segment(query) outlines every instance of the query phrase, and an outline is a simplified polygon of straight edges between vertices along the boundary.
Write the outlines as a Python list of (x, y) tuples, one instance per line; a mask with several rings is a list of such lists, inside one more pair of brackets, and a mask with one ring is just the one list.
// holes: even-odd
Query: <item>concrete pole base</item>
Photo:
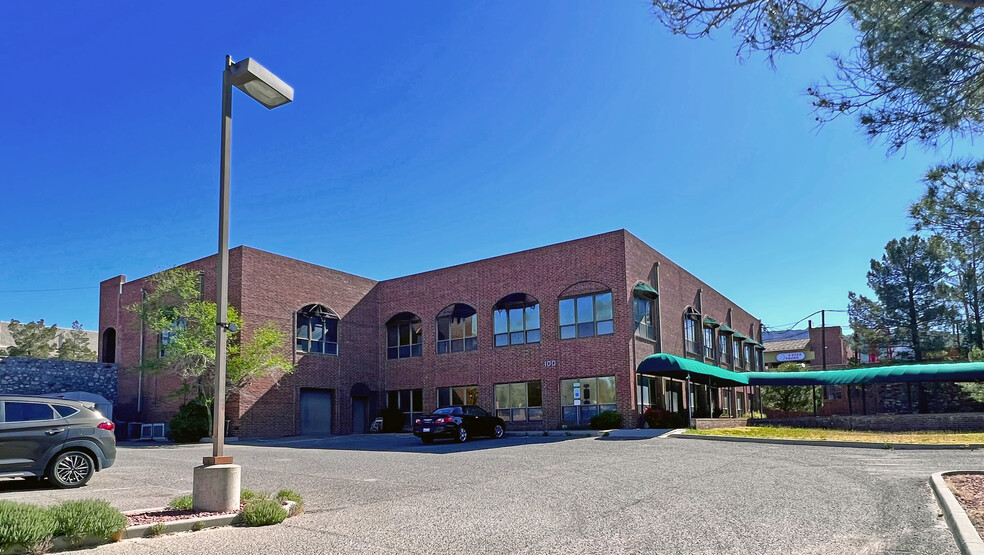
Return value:
[(241, 474), (241, 466), (233, 464), (206, 465), (194, 467), (193, 482), (193, 509), (197, 511), (212, 512), (227, 512), (239, 510), (240, 504)]

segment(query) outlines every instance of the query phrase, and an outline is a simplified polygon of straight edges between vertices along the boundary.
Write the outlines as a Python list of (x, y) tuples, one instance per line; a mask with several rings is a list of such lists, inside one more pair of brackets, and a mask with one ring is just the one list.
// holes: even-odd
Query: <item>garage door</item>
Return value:
[(300, 394), (301, 416), (301, 435), (331, 435), (332, 394), (331, 390), (317, 389), (301, 389)]

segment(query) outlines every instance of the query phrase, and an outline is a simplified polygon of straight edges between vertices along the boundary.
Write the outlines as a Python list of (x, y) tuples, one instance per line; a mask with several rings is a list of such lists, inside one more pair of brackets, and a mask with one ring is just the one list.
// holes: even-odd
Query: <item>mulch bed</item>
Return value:
[(980, 535), (984, 538), (984, 474), (955, 474), (943, 476), (945, 482), (966, 512)]
[(127, 527), (137, 525), (144, 525), (188, 519), (197, 519), (226, 514), (235, 514), (240, 511), (220, 512), (200, 512), (192, 510), (184, 510), (162, 509), (164, 510), (146, 511), (125, 514), (127, 521)]

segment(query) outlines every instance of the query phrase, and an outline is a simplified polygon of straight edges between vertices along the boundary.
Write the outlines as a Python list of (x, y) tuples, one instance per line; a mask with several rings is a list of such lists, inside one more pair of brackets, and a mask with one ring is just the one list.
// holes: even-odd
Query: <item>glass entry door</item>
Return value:
[(603, 411), (616, 410), (615, 376), (598, 377), (561, 380), (562, 419), (565, 423), (576, 425), (588, 425), (592, 417)]

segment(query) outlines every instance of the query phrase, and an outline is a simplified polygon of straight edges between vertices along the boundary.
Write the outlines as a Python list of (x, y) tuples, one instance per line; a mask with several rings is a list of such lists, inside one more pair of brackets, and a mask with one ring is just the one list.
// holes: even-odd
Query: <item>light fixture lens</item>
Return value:
[(262, 104), (268, 107), (275, 107), (286, 103), (290, 100), (282, 95), (262, 81), (257, 79), (244, 83), (241, 87), (247, 94)]

